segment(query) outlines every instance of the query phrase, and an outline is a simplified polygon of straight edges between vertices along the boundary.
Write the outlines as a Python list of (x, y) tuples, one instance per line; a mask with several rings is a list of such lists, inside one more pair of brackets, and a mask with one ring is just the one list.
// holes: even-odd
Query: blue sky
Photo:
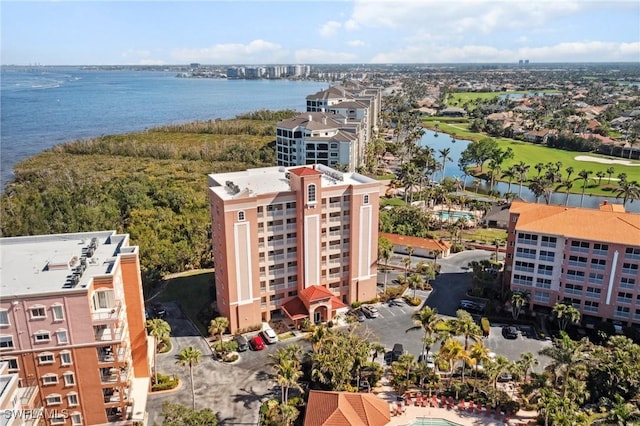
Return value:
[(640, 1), (544, 0), (387, 0), (195, 1), (4, 1), (0, 2), (1, 28), (0, 63), (5, 64), (78, 65), (139, 64), (184, 64), (194, 62), (207, 64), (350, 63), (424, 63), (517, 62), (520, 58), (535, 62), (581, 62), (640, 61)]

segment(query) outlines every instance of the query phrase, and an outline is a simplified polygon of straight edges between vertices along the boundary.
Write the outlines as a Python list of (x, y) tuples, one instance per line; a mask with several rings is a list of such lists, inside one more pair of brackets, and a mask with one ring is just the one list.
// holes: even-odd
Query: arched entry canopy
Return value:
[(282, 310), (297, 327), (299, 322), (307, 318), (314, 323), (318, 323), (330, 321), (339, 313), (347, 310), (348, 307), (337, 298), (330, 290), (323, 286), (315, 285), (302, 290), (297, 297), (282, 305)]

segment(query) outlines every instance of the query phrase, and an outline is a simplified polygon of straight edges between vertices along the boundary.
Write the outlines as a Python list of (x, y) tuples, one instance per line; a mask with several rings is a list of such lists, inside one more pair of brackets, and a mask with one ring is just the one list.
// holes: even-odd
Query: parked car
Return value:
[(145, 316), (149, 319), (158, 318), (163, 319), (166, 317), (167, 313), (164, 307), (161, 303), (157, 302), (153, 302), (150, 307), (145, 310)]
[(369, 318), (376, 318), (380, 315), (376, 307), (370, 306), (366, 305), (368, 306), (362, 306), (361, 309), (365, 316)]
[(498, 381), (501, 382), (508, 382), (513, 380), (513, 377), (511, 373), (507, 372), (502, 372), (497, 378)]
[(516, 339), (518, 336), (518, 330), (515, 326), (511, 325), (507, 325), (502, 328), (502, 333), (504, 338), (509, 339)]
[(459, 303), (459, 309), (462, 309), (470, 313), (475, 314), (480, 314), (480, 315), (484, 313), (484, 306), (479, 303), (473, 301), (467, 300), (461, 300)]
[(425, 363), (428, 368), (433, 369), (435, 368), (435, 363), (433, 355), (430, 353), (428, 354), (423, 354), (419, 355), (418, 359), (418, 363)]
[(278, 342), (278, 337), (274, 330), (273, 329), (269, 327), (270, 328), (264, 328), (260, 333), (260, 334), (264, 341), (268, 344), (273, 344), (277, 342)]
[(264, 349), (265, 349), (265, 345), (264, 341), (260, 335), (257, 335), (252, 338), (251, 337), (250, 343), (251, 349), (255, 351), (260, 351)]
[(403, 306), (404, 304), (405, 303), (401, 302), (401, 299), (391, 299), (387, 302), (388, 304), (388, 306)]
[(242, 352), (247, 350), (249, 347), (247, 339), (242, 335), (237, 335), (234, 339), (238, 346), (238, 352)]
[(402, 354), (404, 354), (404, 349), (402, 344), (397, 343), (395, 344), (394, 345), (392, 351), (392, 361), (397, 361)]
[(354, 317), (357, 321), (361, 322), (365, 321), (366, 318), (364, 313), (359, 309), (352, 309), (347, 312), (347, 315)]

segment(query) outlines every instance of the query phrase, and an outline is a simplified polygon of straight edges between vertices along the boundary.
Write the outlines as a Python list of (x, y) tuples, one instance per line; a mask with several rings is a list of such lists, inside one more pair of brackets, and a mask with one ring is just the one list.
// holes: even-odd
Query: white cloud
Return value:
[(352, 41), (347, 41), (346, 44), (352, 47), (362, 47), (366, 45), (366, 44), (364, 41), (360, 40), (350, 40)]
[(358, 59), (356, 55), (348, 53), (339, 52), (316, 49), (305, 49), (301, 50), (297, 50), (294, 55), (294, 62), (299, 63), (323, 63), (327, 64), (336, 63), (353, 63)]
[(283, 46), (263, 40), (254, 40), (247, 44), (234, 43), (226, 44), (220, 44), (209, 47), (199, 48), (183, 48), (172, 51), (171, 55), (172, 59), (181, 62), (225, 63), (229, 64), (234, 63), (245, 63), (249, 64), (258, 63), (275, 63), (285, 61), (289, 53)]
[(319, 31), (320, 35), (324, 37), (330, 37), (336, 34), (338, 31), (342, 26), (343, 25), (339, 22), (335, 21), (329, 21), (324, 24), (321, 27)]
[(529, 39), (528, 37), (523, 35), (524, 36), (521, 36), (516, 39), (516, 43), (521, 44), (523, 44), (528, 43)]
[(549, 46), (533, 47), (526, 47), (515, 49), (499, 49), (495, 47), (484, 45), (468, 45), (456, 47), (448, 46), (437, 46), (433, 44), (412, 45), (407, 48), (375, 55), (371, 60), (372, 63), (443, 63), (476, 62), (502, 63), (516, 62), (520, 59), (528, 59), (533, 62), (587, 62), (596, 60), (603, 62), (626, 61), (640, 61), (640, 42), (626, 43), (621, 43), (594, 41), (586, 42), (567, 42)]

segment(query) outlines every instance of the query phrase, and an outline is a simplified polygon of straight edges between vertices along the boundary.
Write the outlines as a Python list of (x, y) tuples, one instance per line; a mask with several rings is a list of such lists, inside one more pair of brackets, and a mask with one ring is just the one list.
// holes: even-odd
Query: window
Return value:
[(557, 238), (556, 237), (542, 236), (541, 239), (541, 246), (545, 247), (549, 247), (554, 248), (556, 247)]
[(72, 360), (71, 353), (69, 352), (61, 352), (60, 355), (60, 361), (62, 365), (68, 365), (72, 364)]
[(75, 385), (75, 380), (74, 373), (72, 372), (68, 372), (63, 374), (65, 386), (71, 386)]
[(39, 362), (39, 364), (52, 364), (54, 361), (54, 357), (53, 353), (43, 353), (38, 356)]
[(56, 333), (58, 344), (65, 344), (69, 343), (68, 340), (67, 330), (58, 330)]
[(114, 305), (114, 296), (112, 290), (99, 290), (94, 292), (93, 296), (93, 300), (94, 310), (112, 308)]
[(62, 399), (61, 395), (57, 394), (51, 394), (46, 397), (46, 402), (48, 406), (54, 405), (58, 405), (62, 403)]
[(582, 294), (583, 286), (574, 284), (570, 284), (568, 282), (565, 286), (565, 293), (569, 294), (580, 295)]
[(46, 318), (46, 311), (44, 307), (31, 307), (30, 310), (31, 319), (39, 319)]
[(625, 258), (630, 259), (636, 259), (640, 260), (640, 248), (634, 248), (630, 247), (625, 249)]
[(0, 358), (0, 362), (7, 362), (8, 364), (8, 369), (11, 370), (18, 370), (19, 367), (18, 366), (17, 358), (2, 358), (1, 360)]
[(534, 277), (523, 275), (517, 274), (513, 274), (513, 284), (521, 285), (526, 286), (532, 286), (533, 278)]
[(0, 336), (0, 350), (3, 349), (10, 349), (14, 347), (13, 343), (13, 339), (12, 336)]
[(50, 341), (50, 333), (47, 331), (38, 331), (34, 333), (34, 338), (36, 343), (41, 343)]
[(307, 202), (310, 204), (314, 204), (317, 202), (316, 199), (316, 185), (314, 184), (309, 184), (307, 187)]
[(64, 316), (63, 307), (62, 305), (54, 305), (50, 308), (52, 309), (53, 320), (56, 321), (60, 321), (64, 320)]
[(593, 254), (598, 255), (607, 255), (608, 250), (608, 246), (609, 245), (605, 244), (594, 243), (594, 245)]
[(604, 275), (602, 274), (594, 273), (590, 273), (589, 275), (588, 282), (592, 284), (602, 284), (604, 279)]
[(584, 311), (591, 312), (598, 312), (599, 306), (599, 302), (591, 301), (588, 300), (584, 302)]
[(587, 258), (585, 257), (579, 256), (575, 256), (571, 255), (572, 256), (569, 256), (568, 266), (586, 267)]
[(515, 264), (514, 268), (516, 271), (520, 271), (532, 273), (534, 272), (534, 263), (516, 261)]
[(8, 312), (7, 310), (0, 310), (0, 326), (6, 326), (10, 325), (9, 323)]
[(81, 425), (82, 423), (81, 413), (74, 413), (72, 414), (71, 415), (71, 419), (72, 425)]
[(537, 291), (535, 292), (534, 293), (534, 301), (537, 302), (548, 303), (550, 299), (550, 294), (549, 292), (541, 291)]
[(624, 303), (628, 304), (632, 303), (632, 299), (633, 297), (632, 293), (620, 292), (618, 292), (617, 297), (617, 302), (620, 303)]
[(519, 244), (537, 245), (538, 237), (538, 235), (536, 235), (525, 233), (518, 233), (517, 238), (518, 245)]
[(531, 259), (535, 259), (536, 255), (536, 250), (527, 248), (518, 247), (516, 251), (516, 257), (526, 258)]
[(627, 289), (633, 289), (635, 286), (635, 279), (633, 278), (621, 277), (620, 282), (620, 288)]
[(550, 279), (538, 278), (536, 280), (536, 287), (541, 288), (550, 289), (551, 287), (551, 281)]
[(55, 374), (47, 374), (42, 377), (43, 384), (46, 385), (50, 385), (57, 384), (58, 382), (58, 376)]
[(604, 259), (591, 259), (591, 269), (600, 270), (605, 270), (606, 266), (606, 260)]
[(623, 262), (622, 273), (626, 274), (630, 274), (637, 275), (638, 273), (638, 264), (624, 263)]
[(555, 257), (555, 253), (554, 252), (541, 250), (539, 260), (544, 261), (553, 262)]
[(589, 246), (590, 246), (588, 242), (580, 241), (572, 241), (571, 244), (571, 252), (588, 253), (589, 251)]
[(623, 306), (617, 306), (615, 311), (614, 314), (615, 317), (626, 318), (628, 318), (629, 317), (630, 309), (629, 307)]
[(566, 276), (568, 280), (579, 281), (583, 281), (585, 275), (584, 271), (568, 270)]
[(553, 273), (553, 266), (551, 265), (538, 265), (538, 271), (537, 269), (538, 274), (547, 275), (552, 275)]
[(587, 297), (596, 298), (600, 298), (601, 293), (601, 289), (600, 288), (592, 287), (587, 287), (586, 291), (586, 295)]
[(363, 204), (369, 204), (369, 195), (366, 195), (366, 193), (363, 197)]
[(62, 415), (52, 415), (50, 419), (50, 423), (53, 425), (65, 424), (66, 422), (66, 420), (64, 416)]
[(243, 211), (238, 211), (237, 215), (238, 219), (238, 221), (244, 221), (245, 219), (245, 212)]
[(74, 392), (72, 393), (67, 394), (68, 405), (71, 406), (75, 406), (79, 405), (77, 393)]

